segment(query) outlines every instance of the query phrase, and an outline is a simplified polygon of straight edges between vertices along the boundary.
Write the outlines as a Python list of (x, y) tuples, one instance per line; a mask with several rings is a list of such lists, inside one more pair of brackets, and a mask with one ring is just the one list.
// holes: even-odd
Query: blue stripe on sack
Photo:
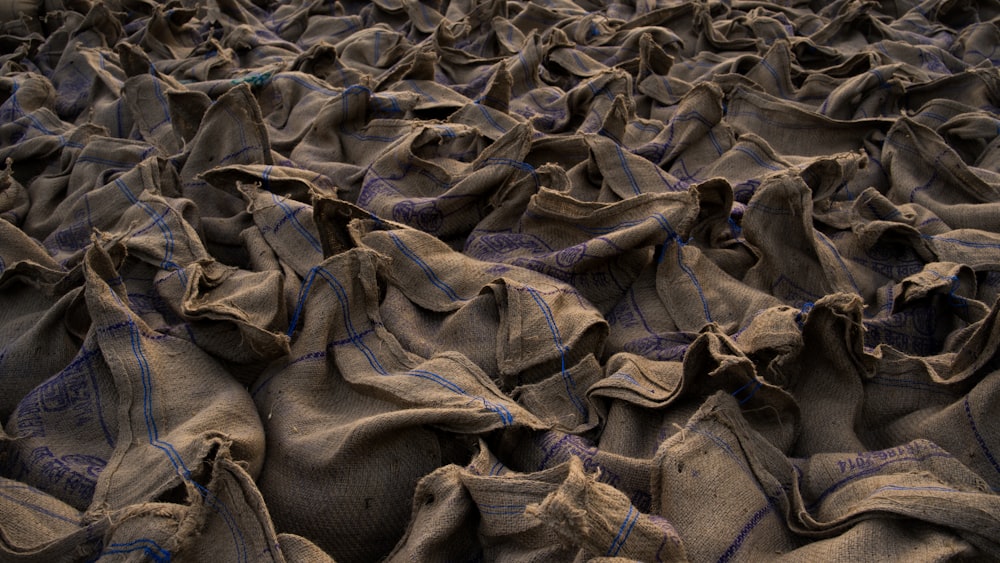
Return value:
[(164, 239), (164, 255), (160, 265), (165, 270), (176, 270), (183, 286), (187, 284), (187, 278), (180, 266), (172, 261), (175, 243), (172, 231), (164, 220), (164, 215), (172, 209), (167, 205), (163, 214), (158, 213), (149, 205), (138, 198), (121, 178), (117, 178), (113, 182), (132, 204), (141, 209), (152, 219), (154, 225), (158, 227)]
[(296, 83), (304, 87), (308, 90), (328, 95), (329, 96), (336, 96), (341, 94), (341, 92), (325, 88), (311, 83), (298, 76), (286, 74), (282, 73), (274, 76), (273, 80), (288, 80)]
[(702, 287), (693, 270), (683, 262), (682, 250), (684, 245), (678, 238), (677, 243), (677, 253), (678, 265), (690, 279), (696, 290), (703, 306), (703, 313), (707, 322), (713, 322), (710, 312), (709, 304)]
[(892, 485), (885, 485), (874, 490), (872, 494), (884, 491), (921, 491), (944, 492), (961, 493), (964, 492), (950, 487), (932, 486), (914, 486)]
[(765, 497), (767, 504), (755, 513), (744, 527), (730, 546), (720, 557), (719, 561), (728, 561), (740, 548), (751, 530), (772, 510), (778, 511), (777, 498), (765, 491), (753, 472), (743, 459), (734, 452), (732, 447), (724, 440), (706, 430), (697, 427), (697, 423), (683, 427), (685, 431), (689, 431), (707, 438), (723, 451), (751, 481), (761, 494)]
[(517, 55), (522, 67), (523, 73), (525, 77), (527, 85), (534, 86), (535, 84), (533, 77), (529, 73), (528, 67), (528, 63), (521, 51)]
[(762, 386), (762, 384), (759, 380), (755, 379), (751, 379), (741, 387), (735, 391), (731, 393), (734, 398), (741, 392), (748, 387), (753, 386), (748, 395), (739, 401), (739, 404), (742, 405), (749, 401)]
[(595, 78), (587, 81), (587, 85), (591, 92), (596, 97), (600, 94), (604, 94), (606, 98), (613, 101), (615, 97), (607, 90), (606, 84), (600, 88), (596, 88), (594, 84)]
[(143, 393), (143, 415), (147, 430), (147, 438), (150, 444), (165, 454), (179, 476), (187, 482), (195, 485), (203, 497), (216, 512), (220, 513), (229, 527), (235, 543), (241, 555), (240, 560), (247, 561), (247, 549), (240, 530), (235, 524), (227, 508), (206, 488), (191, 479), (191, 473), (180, 455), (171, 443), (160, 440), (152, 404), (152, 372), (140, 342), (141, 334), (126, 306), (115, 291), (110, 291), (112, 296), (125, 313), (133, 355), (139, 367)]
[(506, 133), (506, 130), (492, 117), (487, 108), (487, 107), (480, 104), (480, 101), (477, 100), (476, 103), (480, 111), (489, 124), (502, 133)]
[(659, 224), (662, 230), (666, 232), (666, 236), (662, 246), (660, 254), (657, 259), (657, 263), (662, 263), (665, 257), (667, 248), (673, 239), (678, 239), (678, 236), (670, 224), (668, 219), (660, 213), (656, 213), (649, 217)]
[[(276, 194), (269, 192), (273, 201), (283, 212), (285, 216), (293, 226), (311, 246), (317, 252), (322, 253), (322, 248), (320, 243), (313, 235), (298, 219), (296, 215), (299, 210), (293, 210), (290, 205)], [(262, 174), (264, 181), (264, 185), (269, 191), (269, 177), (272, 166), (266, 166)]]
[(975, 439), (980, 448), (994, 469), (998, 473), (1000, 473), (1000, 465), (981, 434), (972, 414), (968, 395), (963, 402), (964, 409)]
[(307, 298), (320, 266), (316, 266), (311, 269), (307, 275), (299, 291), (296, 307), (293, 313), (286, 335), (291, 338), (297, 326)]
[(849, 281), (856, 293), (860, 295), (862, 293), (857, 284), (850, 270), (844, 261), (839, 251), (833, 245), (823, 233), (817, 233), (819, 240), (831, 251), (844, 272), (847, 276)]
[(571, 401), (577, 410), (586, 418), (588, 411), (586, 407), (575, 393), (576, 386), (571, 374), (568, 372), (566, 364), (566, 355), (567, 349), (562, 340), (551, 310), (548, 305), (534, 289), (527, 287), (525, 289), (534, 300), (538, 306), (549, 327), (556, 347), (560, 354), (561, 366), (561, 374), (564, 381), (567, 393)]
[(773, 78), (780, 97), (783, 98), (789, 98), (784, 91), (782, 81), (777, 72), (775, 68), (765, 59), (760, 60), (761, 65)]
[[(37, 513), (62, 521), (75, 525), (81, 525), (80, 518), (73, 519), (51, 511), (39, 505), (21, 500), (15, 497), (0, 492), (0, 496)], [(47, 494), (27, 485), (0, 485), (0, 489), (8, 489), (25, 490), (42, 495), (48, 496)]]
[(619, 144), (615, 144), (615, 148), (620, 162), (633, 190), (636, 195), (640, 195), (641, 191), (631, 170), (626, 162), (625, 157)]
[(958, 239), (935, 235), (925, 235), (921, 235), (922, 238), (934, 241), (938, 241), (974, 248), (985, 248), (1000, 249), (1000, 243), (984, 243), (969, 241)]
[(161, 88), (160, 81), (154, 78), (153, 81), (154, 94), (159, 102), (165, 118), (150, 128), (151, 133), (164, 124), (171, 122), (167, 101), (164, 96)]
[(611, 544), (605, 556), (616, 556), (620, 551), (624, 544), (627, 540), (635, 524), (638, 520), (641, 513), (630, 504), (624, 520)]
[(749, 536), (750, 532), (755, 528), (772, 509), (771, 505), (769, 504), (763, 507), (753, 514), (730, 545), (717, 560), (717, 563), (726, 563), (732, 559), (742, 546), (745, 541)]
[(759, 166), (768, 170), (775, 171), (780, 171), (783, 169), (767, 162), (759, 155), (751, 149), (747, 147), (735, 147), (732, 149), (747, 155)]
[(465, 299), (460, 298), (451, 286), (439, 278), (430, 266), (400, 240), (398, 236), (393, 233), (389, 233), (389, 236), (397, 247), (404, 255), (415, 263), (423, 271), (425, 275), (432, 284), (439, 289), (452, 301), (465, 301)]
[(806, 511), (812, 511), (828, 496), (852, 481), (878, 473), (884, 468), (895, 463), (906, 462), (920, 462), (935, 458), (955, 458), (951, 454), (945, 451), (928, 453), (921, 455), (906, 455), (890, 459), (878, 465), (862, 470), (856, 472), (842, 479), (835, 482), (821, 493), (815, 500), (806, 507)]
[(405, 374), (432, 381), (445, 388), (457, 394), (468, 397), (477, 402), (482, 402), (484, 407), (489, 411), (496, 413), (500, 418), (503, 425), (508, 426), (513, 423), (514, 417), (507, 407), (501, 404), (495, 403), (481, 396), (469, 394), (457, 384), (438, 374), (425, 370), (411, 370)]
[(683, 175), (679, 176), (671, 172), (674, 175), (679, 177), (677, 178), (686, 184), (684, 185), (688, 185), (703, 181), (693, 174), (698, 173), (702, 171), (703, 168), (699, 168), (693, 173), (688, 170), (686, 162), (682, 157), (678, 157), (675, 162), (675, 167), (679, 167)]
[(214, 494), (204, 486), (196, 482), (192, 482), (210, 507), (218, 513), (222, 517), (229, 529), (239, 554), (239, 560), (244, 562), (249, 561), (246, 542), (239, 525), (227, 506)]
[(364, 343), (363, 338), (354, 327), (351, 320), (348, 296), (344, 286), (325, 268), (319, 267), (317, 270), (318, 274), (323, 277), (334, 292), (341, 305), (345, 328), (351, 341), (355, 346), (366, 358), (369, 364), (375, 371), (381, 375), (388, 375), (388, 371), (383, 367), (376, 357), (373, 351)]
[(143, 552), (154, 561), (158, 563), (169, 563), (172, 558), (171, 552), (162, 547), (153, 540), (144, 538), (142, 538), (126, 543), (117, 543), (109, 544), (105, 550), (103, 550), (102, 555), (111, 554), (124, 554), (139, 551)]
[(498, 505), (482, 503), (476, 503), (481, 513), (492, 515), (519, 515), (524, 513), (525, 505), (521, 504), (516, 504)]
[(414, 92), (425, 97), (426, 101), (433, 102), (439, 101), (434, 97), (419, 87), (414, 80), (406, 80), (405, 83), (411, 87)]
[(723, 155), (724, 151), (721, 146), (713, 131), (714, 125), (706, 118), (700, 114), (700, 112), (693, 110), (691, 116), (701, 123), (706, 127), (707, 131), (706, 135), (719, 155)]
[(707, 322), (712, 322), (709, 305), (701, 285), (692, 269), (683, 262), (682, 249), (684, 245), (680, 238), (673, 229), (666, 217), (659, 213), (652, 216), (661, 226), (664, 231), (667, 232), (667, 237), (663, 244), (660, 254), (657, 261), (662, 262), (665, 257), (666, 251), (670, 244), (671, 238), (677, 242), (677, 259), (678, 265), (685, 274), (689, 277), (699, 296), (703, 306), (703, 312)]
[(526, 162), (509, 158), (495, 157), (491, 157), (484, 160), (482, 164), (491, 163), (502, 165), (510, 166), (527, 173), (531, 174), (537, 186), (541, 184), (534, 166)]

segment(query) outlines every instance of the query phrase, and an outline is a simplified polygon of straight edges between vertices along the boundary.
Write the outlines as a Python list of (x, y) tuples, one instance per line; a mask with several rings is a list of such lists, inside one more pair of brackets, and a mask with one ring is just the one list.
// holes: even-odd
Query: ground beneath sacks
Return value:
[(0, 5), (0, 319), (0, 561), (561, 561), (622, 558), (638, 561), (1000, 559), (1000, 71), (1000, 3), (961, 1), (453, 1), (47, 0)]

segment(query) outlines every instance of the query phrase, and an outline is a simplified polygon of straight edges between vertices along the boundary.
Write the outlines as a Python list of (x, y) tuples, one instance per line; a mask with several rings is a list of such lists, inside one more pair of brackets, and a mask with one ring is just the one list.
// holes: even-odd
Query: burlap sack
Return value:
[[(269, 441), (265, 466), (258, 482), (278, 529), (306, 536), (337, 558), (371, 560), (387, 553), (407, 524), (408, 506), (400, 500), (411, 497), (417, 481), (427, 473), (462, 456), (464, 446), (453, 435), (487, 431), (512, 425), (541, 426), (541, 422), (503, 394), (479, 367), (458, 352), (439, 352), (425, 358), (406, 349), (387, 329), (380, 310), (377, 271), (383, 258), (369, 250), (348, 250), (316, 266), (305, 281), (299, 307), (293, 320), (295, 332), (290, 359), (267, 373), (252, 388)], [(317, 494), (332, 501), (317, 507)], [(320, 452), (312, 446), (318, 439), (325, 444)]]
[[(502, 390), (546, 423), (582, 433), (597, 424), (597, 414), (585, 398), (586, 390), (603, 375), (597, 359), (601, 354), (606, 331), (604, 320), (575, 290), (533, 271), (514, 267), (498, 272), (491, 264), (472, 259), (451, 250), (438, 240), (413, 230), (368, 232), (359, 238), (361, 243), (389, 258), (392, 271), (380, 308), (384, 313), (386, 327), (405, 347), (427, 357), (447, 351), (461, 352), (490, 375)], [(470, 324), (480, 333), (455, 332), (460, 327), (467, 331)]]
[[(3, 267), (0, 273), (0, 300), (4, 313), (5, 334), (3, 340), (3, 352), (0, 357), (5, 373), (19, 375), (15, 377), (4, 377), (0, 386), (0, 418), (6, 421), (22, 397), (47, 378), (61, 369), (75, 356), (88, 323), (80, 289), (63, 284), (68, 274), (51, 258), (40, 244), (6, 221), (0, 219), (0, 230), (4, 243), (0, 258)], [(49, 342), (49, 346), (39, 346), (40, 341)]]
[[(888, 450), (819, 454), (791, 461), (747, 427), (732, 398), (720, 393), (709, 400), (681, 431), (665, 442), (657, 455), (661, 473), (653, 479), (654, 511), (674, 524), (691, 559), (751, 560), (779, 556), (793, 560), (807, 560), (811, 557), (835, 558), (847, 553), (876, 557), (898, 554), (902, 550), (953, 557), (968, 556), (995, 557), (996, 497), (979, 477), (935, 443), (921, 440), (902, 444)], [(908, 531), (895, 522), (899, 518), (936, 524), (935, 533), (922, 526)], [(729, 494), (716, 490), (713, 483), (717, 479), (735, 480)], [(702, 500), (698, 510), (692, 510), (687, 500), (694, 495)], [(812, 539), (836, 537), (809, 543)]]
[[(99, 245), (92, 246), (83, 265), (85, 286), (65, 297), (71, 308), (86, 304), (86, 314), (76, 314), (78, 353), (62, 370), (23, 396), (10, 416), (3, 442), (3, 472), (23, 489), (41, 500), (7, 496), (4, 515), (5, 558), (26, 555), (45, 558), (86, 557), (88, 553), (142, 553), (155, 559), (181, 553), (198, 560), (198, 549), (221, 555), (229, 544), (239, 560), (256, 560), (276, 543), (269, 519), (247, 471), (259, 472), (264, 445), (258, 419), (243, 388), (221, 365), (189, 341), (156, 332), (134, 310), (139, 295), (125, 292), (131, 276), (143, 270), (143, 262), (124, 257), (124, 246), (113, 242), (109, 253)], [(16, 526), (8, 535), (9, 517), (18, 505), (33, 510), (31, 520), (47, 527), (42, 536), (19, 537)], [(244, 466), (234, 465), (232, 455)], [(41, 509), (52, 504), (54, 512)]]
[(109, 518), (100, 518), (87, 523), (83, 519), (80, 511), (39, 490), (14, 480), (2, 478), (0, 482), (0, 509), (4, 513), (3, 539), (0, 545), (0, 553), (6, 560), (32, 562), (57, 561), (72, 561), (98, 552), (101, 538), (108, 530), (110, 522)]
[(414, 496), (413, 514), (407, 534), (389, 557), (390, 561), (419, 559), (554, 560), (589, 560), (601, 557), (621, 557), (630, 560), (686, 561), (685, 549), (675, 529), (662, 518), (640, 512), (621, 492), (585, 472), (583, 463), (576, 457), (551, 469), (524, 474), (506, 469), (482, 444), (479, 453), (467, 467), (445, 466), (421, 480)]
[(463, 240), (482, 218), (490, 196), (523, 173), (527, 165), (521, 164), (530, 145), (530, 128), (522, 125), (512, 129), (487, 147), (488, 140), (466, 125), (442, 125), (417, 129), (392, 144), (366, 172), (364, 182), (356, 203), (375, 214), (435, 235), (445, 240)]

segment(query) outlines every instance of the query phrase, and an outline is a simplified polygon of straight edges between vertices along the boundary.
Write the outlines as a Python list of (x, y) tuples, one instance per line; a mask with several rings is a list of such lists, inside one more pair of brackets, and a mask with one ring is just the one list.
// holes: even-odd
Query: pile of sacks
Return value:
[(958, 0), (797, 2), (295, 0), (279, 4), (241, 0), (66, 0), (0, 5), (0, 438), (0, 561), (95, 560), (274, 561), (461, 560), (772, 560), (1000, 558), (1000, 141), (999, 4)]

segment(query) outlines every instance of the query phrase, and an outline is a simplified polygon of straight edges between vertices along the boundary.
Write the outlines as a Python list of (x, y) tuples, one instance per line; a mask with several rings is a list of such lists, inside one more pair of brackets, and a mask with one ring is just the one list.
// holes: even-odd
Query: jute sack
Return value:
[(514, 178), (524, 174), (527, 167), (522, 162), (530, 146), (530, 128), (524, 125), (516, 126), (492, 143), (475, 129), (459, 124), (421, 125), (385, 150), (367, 170), (357, 204), (379, 216), (431, 233), (447, 241), (461, 244), (485, 214), (488, 202)]
[(995, 302), (988, 317), (969, 326), (964, 341), (952, 351), (926, 357), (908, 356), (883, 347), (874, 376), (864, 380), (865, 391), (864, 400), (859, 416), (859, 434), (869, 449), (883, 449), (902, 442), (920, 438), (931, 440), (963, 463), (989, 484), (994, 492), (1000, 485), (1000, 469), (995, 452), (1000, 448), (1000, 437), (989, 421), (996, 404), (996, 396), (1000, 373), (996, 370), (998, 319), (998, 308)]
[[(159, 558), (184, 553), (196, 561), (202, 554), (230, 552), (236, 560), (255, 560), (278, 544), (267, 513), (252, 480), (263, 462), (263, 436), (259, 420), (245, 389), (216, 361), (189, 341), (153, 330), (133, 308), (137, 297), (126, 289), (135, 274), (145, 272), (144, 261), (127, 257), (124, 245), (113, 240), (100, 240), (87, 251), (83, 265), (82, 296), (89, 315), (78, 321), (87, 324), (75, 359), (21, 398), (5, 426), (2, 445), (3, 477), (17, 480), (18, 497), (5, 496), (3, 527), (12, 527), (3, 550), (13, 557), (12, 550), (28, 558), (128, 554)], [(43, 536), (28, 538), (18, 531), (15, 516), (22, 512), (47, 530)]]
[(124, 74), (117, 65), (102, 65), (103, 55), (122, 38), (124, 31), (121, 22), (104, 3), (96, 3), (85, 10), (87, 14), (80, 18), (78, 13), (65, 18), (60, 29), (50, 34), (48, 42), (60, 42), (52, 45), (59, 54), (50, 74), (47, 68), (41, 69), (52, 82), (56, 92), (54, 111), (66, 122), (81, 125), (88, 121), (90, 109), (116, 104)]
[(889, 172), (892, 184), (886, 196), (895, 203), (915, 203), (928, 209), (953, 229), (980, 229), (996, 234), (998, 230), (995, 220), (1000, 209), (997, 197), (1000, 192), (1000, 183), (993, 172), (968, 166), (935, 130), (901, 117), (888, 132), (883, 162)]
[[(372, 164), (399, 139), (413, 132), (415, 126), (413, 122), (404, 119), (405, 109), (414, 99), (397, 93), (379, 95), (366, 85), (354, 84), (332, 95), (312, 118), (311, 126), (289, 155), (291, 160), (331, 178), (336, 178), (339, 198), (356, 203), (366, 180), (367, 167)], [(404, 111), (404, 116), (393, 112), (385, 112), (385, 108), (399, 107)], [(381, 109), (381, 113), (369, 114), (372, 107)]]
[[(5, 220), (0, 220), (0, 236), (4, 241), (0, 253), (0, 344), (3, 350), (0, 366), (4, 373), (18, 376), (0, 378), (0, 420), (6, 421), (24, 395), (69, 363), (76, 354), (89, 321), (82, 302), (82, 291), (71, 281), (67, 283), (68, 273), (50, 258), (39, 243)], [(46, 346), (38, 345), (44, 341)]]
[(109, 528), (110, 519), (106, 517), (85, 521), (81, 512), (46, 493), (12, 479), (0, 478), (0, 490), (4, 491), (0, 499), (0, 514), (3, 518), (0, 524), (0, 556), (6, 561), (26, 562), (73, 561), (82, 557), (93, 556), (98, 552), (101, 539)]
[[(670, 245), (676, 238), (685, 236), (697, 214), (696, 200), (692, 193), (646, 193), (624, 200), (607, 203), (582, 201), (569, 196), (557, 183), (555, 188), (539, 187), (526, 180), (512, 185), (504, 194), (505, 198), (468, 238), (463, 252), (476, 258), (528, 268), (574, 285), (586, 299), (605, 312), (611, 307), (651, 260), (655, 245)], [(534, 181), (543, 181), (550, 172), (558, 180), (566, 175), (558, 168), (551, 166), (532, 174)], [(662, 179), (654, 176), (657, 184), (662, 186)], [(513, 214), (525, 216), (514, 220)]]
[(351, 249), (331, 257), (314, 268), (304, 282), (300, 303), (293, 318), (292, 354), (263, 375), (251, 388), (268, 437), (267, 457), (258, 482), (278, 531), (302, 535), (336, 558), (371, 561), (385, 555), (402, 534), (408, 519), (408, 502), (419, 479), (444, 464), (467, 459), (469, 445), (463, 434), (477, 434), (511, 426), (543, 427), (541, 421), (506, 396), (480, 367), (458, 352), (440, 351), (427, 358), (406, 349), (387, 328), (380, 309), (380, 275), (386, 259), (367, 249)]
[(420, 480), (413, 498), (413, 512), (407, 532), (390, 556), (389, 561), (481, 558), (487, 560), (589, 560), (602, 557), (621, 557), (630, 560), (685, 561), (687, 552), (674, 527), (664, 519), (640, 512), (624, 494), (609, 485), (598, 482), (598, 476), (585, 471), (582, 461), (575, 457), (550, 469), (528, 473), (507, 470), (481, 442), (479, 452), (468, 466), (448, 465)]
[[(106, 518), (110, 523), (107, 533), (100, 539), (98, 554), (101, 559), (129, 561), (199, 561), (221, 557), (229, 561), (256, 562), (330, 561), (328, 557), (318, 556), (315, 546), (306, 545), (287, 553), (283, 549), (287, 540), (275, 532), (260, 494), (244, 468), (230, 458), (227, 448), (223, 445), (203, 461), (204, 473), (188, 485), (185, 496), (172, 501), (161, 500), (134, 504), (109, 514)], [(297, 546), (303, 543), (299, 538), (292, 538), (291, 543)]]
[[(836, 293), (819, 301), (804, 320), (801, 345), (771, 361), (766, 377), (791, 392), (800, 407), (802, 431), (790, 454), (801, 457), (829, 452), (882, 450), (920, 439), (930, 440), (963, 463), (994, 488), (1000, 475), (993, 452), (998, 448), (996, 432), (982, 420), (995, 404), (998, 310), (995, 303), (987, 316), (955, 331), (938, 353), (913, 357), (886, 343), (867, 347), (860, 302), (854, 297)], [(925, 308), (935, 301), (933, 291), (926, 296), (914, 298), (907, 308), (901, 308), (899, 314), (928, 314)], [(922, 324), (882, 325), (899, 331), (900, 338), (920, 337)], [(973, 310), (972, 301), (960, 311)], [(910, 290), (921, 287), (913, 280)]]
[(714, 325), (709, 325), (687, 349), (683, 361), (647, 359), (632, 353), (616, 353), (606, 363), (606, 376), (588, 389), (588, 396), (602, 414), (600, 433), (570, 434), (558, 429), (546, 432), (520, 431), (487, 438), (489, 448), (505, 466), (518, 471), (543, 471), (574, 459), (580, 460), (586, 472), (595, 474), (597, 481), (611, 486), (626, 495), (632, 505), (643, 512), (651, 512), (652, 498), (649, 483), (656, 470), (653, 458), (661, 443), (678, 430), (709, 396), (722, 389), (739, 401), (750, 426), (780, 451), (787, 451), (796, 440), (799, 426), (798, 407), (790, 394), (759, 375), (753, 361), (745, 355)]
[[(87, 227), (113, 233), (135, 232), (128, 241), (129, 252), (142, 258), (136, 268), (147, 269), (148, 277), (132, 283), (132, 298), (138, 302), (137, 311), (157, 329), (195, 342), (221, 359), (239, 364), (268, 361), (285, 349), (281, 333), (287, 322), (286, 308), (280, 298), (284, 283), (277, 272), (252, 272), (221, 264), (212, 258), (195, 228), (198, 223), (197, 207), (191, 200), (181, 197), (177, 175), (167, 161), (152, 156), (105, 185), (88, 190), (82, 188), (79, 196), (67, 202), (64, 220), (46, 242), (61, 250), (57, 255), (71, 264), (80, 259), (91, 243), (80, 235)], [(246, 342), (250, 347), (241, 350), (235, 342)], [(157, 276), (176, 277), (169, 281)]]
[[(388, 284), (381, 307), (387, 328), (406, 347), (427, 356), (447, 351), (459, 351), (483, 369), (502, 390), (537, 417), (563, 429), (582, 432), (597, 425), (597, 413), (585, 397), (588, 388), (604, 374), (598, 362), (606, 335), (605, 323), (598, 312), (573, 289), (531, 269), (500, 267), (467, 257), (427, 234), (411, 229), (365, 231), (375, 226), (373, 222), (355, 222), (360, 243), (388, 257), (386, 272)], [(475, 326), (477, 333), (470, 332), (468, 326)]]
[[(996, 515), (1000, 505), (983, 480), (935, 443), (919, 439), (888, 450), (821, 454), (791, 460), (748, 427), (734, 399), (721, 392), (708, 400), (683, 429), (663, 443), (657, 457), (660, 471), (653, 481), (654, 511), (674, 524), (691, 559), (750, 560), (782, 554), (794, 561), (812, 557), (834, 558), (845, 551), (875, 555), (906, 552), (916, 543), (923, 549), (952, 556), (963, 554), (996, 557)], [(932, 524), (932, 530), (918, 537), (899, 528), (898, 518), (921, 522), (922, 531)], [(721, 491), (712, 484), (723, 478), (730, 485)], [(693, 497), (702, 499), (695, 511), (688, 500)]]
[[(126, 278), (134, 266), (123, 260), (121, 247), (112, 247), (112, 254), (94, 245), (85, 264), (85, 298), (91, 321), (74, 361), (23, 397), (8, 423), (9, 430), (22, 429), (8, 445), (8, 471), (19, 474), (21, 480), (51, 492), (81, 509), (111, 510), (139, 501), (149, 500), (183, 484), (198, 467), (198, 463), (220, 440), (232, 443), (236, 458), (246, 461), (254, 473), (260, 467), (263, 442), (259, 424), (255, 416), (247, 417), (244, 401), (249, 401), (238, 384), (215, 360), (188, 341), (153, 331), (129, 306), (119, 274)], [(80, 467), (65, 471), (53, 471), (62, 457), (69, 457)], [(184, 353), (187, 360), (182, 366), (170, 359)], [(202, 393), (207, 385), (214, 389), (212, 398)], [(163, 473), (159, 479), (148, 478), (154, 471)], [(131, 436), (144, 436), (146, 441), (134, 441)]]

